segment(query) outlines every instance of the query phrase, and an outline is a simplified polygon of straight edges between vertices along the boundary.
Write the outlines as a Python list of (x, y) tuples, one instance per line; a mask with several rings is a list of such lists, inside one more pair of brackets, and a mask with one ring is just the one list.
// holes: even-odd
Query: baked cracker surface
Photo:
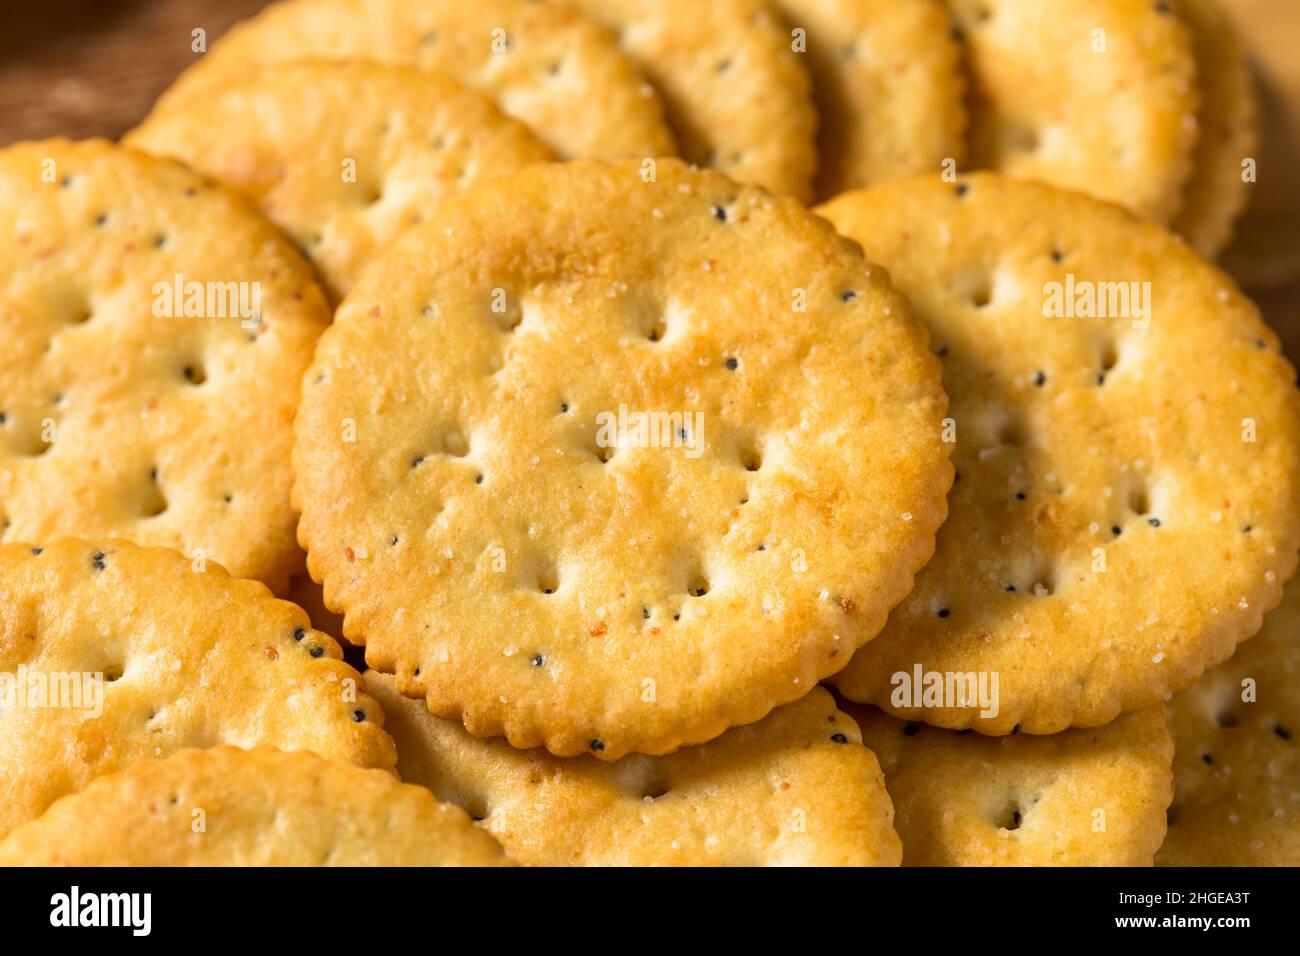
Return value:
[(345, 612), (345, 637), (365, 646), (369, 667), (397, 675), (399, 688), (478, 735), (505, 734), (514, 746), (615, 759), (630, 750), (657, 754), (706, 740), (805, 694), (873, 636), (929, 555), (952, 473), (938, 435), (945, 404), (935, 361), (905, 302), (851, 245), (797, 203), (672, 160), (659, 160), (650, 179), (643, 163), (543, 165), (472, 188), (399, 240), (342, 305), (305, 381), (295, 457), (299, 536), (331, 608)]
[(201, 85), (226, 83), (258, 63), (315, 57), (370, 60), (441, 71), (491, 96), (507, 114), (526, 124), (540, 140), (562, 156), (617, 158), (673, 155), (674, 140), (663, 118), (663, 107), (652, 87), (619, 50), (612, 34), (558, 0), (285, 0), (236, 25), (176, 81), (155, 109), (170, 111)]
[(655, 0), (576, 0), (578, 7), (616, 32), (624, 49), (653, 82), (660, 93), (683, 156), (691, 162), (717, 168), (738, 181), (760, 185), (773, 192), (810, 201), (817, 160), (815, 142), (817, 119), (806, 65), (795, 52), (790, 34), (766, 0)]
[(1124, 715), (1104, 727), (1072, 729), (1048, 736), (1021, 735), (993, 738), (903, 722), (869, 706), (846, 704), (846, 708), (861, 728), (865, 745), (877, 751), (895, 809), (895, 824), (903, 844), (904, 866), (1150, 866), (1165, 833), (1165, 812), (1171, 800), (1173, 746), (1164, 722), (1163, 706)]
[(310, 269), (287, 240), (244, 199), (175, 163), (97, 141), (52, 140), (17, 144), (0, 151), (0, 429), (0, 540), (43, 542), (64, 535), (104, 536), (172, 547), (282, 590), (301, 559), (294, 542), (294, 516), (289, 507), (291, 425), (297, 402), (297, 388), (330, 313)]
[(778, 6), (793, 30), (802, 31), (803, 52), (811, 72), (818, 115), (819, 170), (815, 192), (824, 200), (844, 191), (926, 171), (938, 171), (945, 161), (964, 164), (966, 127), (965, 81), (961, 47), (952, 34), (950, 15), (942, 0), (778, 0)]
[(124, 770), (92, 781), (85, 789), (61, 799), (41, 816), (0, 839), (0, 866), (510, 866), (499, 845), (458, 808), (437, 802), (426, 789), (401, 783), (391, 774), (302, 751), (287, 753), (267, 746), (245, 750), (224, 745), (205, 749), (184, 749), (163, 759), (143, 759)]
[(1091, 197), (991, 174), (977, 174), (954, 183), (927, 176), (845, 195), (820, 209), (843, 233), (857, 240), (909, 298), (943, 360), (956, 479), (934, 557), (881, 633), (834, 681), (844, 695), (930, 724), (1004, 734), (1017, 729), (1039, 734), (1107, 723), (1121, 712), (1151, 707), (1191, 683), (1257, 630), (1295, 568), (1300, 535), (1300, 407), (1291, 366), (1255, 308), (1228, 279), (1167, 232)]
[(154, 154), (170, 156), (245, 193), (305, 251), (336, 301), (354, 285), (366, 265), (404, 229), (420, 221), (436, 204), (480, 178), (502, 175), (552, 156), (522, 125), (501, 113), (489, 97), (435, 72), (373, 62), (316, 60), (268, 64), (198, 90), (170, 110), (158, 110), (124, 139), (129, 145)]
[(338, 643), (310, 627), (305, 614), (292, 604), (274, 599), (262, 584), (232, 578), (211, 562), (203, 568), (167, 549), (141, 548), (122, 542), (93, 542), (65, 539), (42, 546), (11, 543), (0, 546), (0, 702), (0, 789), (0, 834), (42, 813), (52, 802), (103, 774), (115, 772), (144, 757), (163, 756), (189, 746), (269, 744), (288, 750), (308, 750), (366, 766), (393, 768), (395, 745), (383, 728), (383, 710), (359, 688), (360, 675), (342, 661)]
[(965, 45), (971, 88), (971, 161), (974, 167), (1078, 189), (1125, 206), (1146, 219), (1168, 224), (1179, 211), (1197, 140), (1198, 86), (1191, 33), (1171, 0), (948, 0)]
[(1232, 237), (1234, 223), (1246, 205), (1248, 192), (1246, 163), (1255, 157), (1258, 138), (1257, 121), (1258, 112), (1250, 63), (1236, 30), (1217, 0), (1178, 0), (1192, 34), (1201, 93), (1199, 135), (1191, 177), (1186, 185), (1183, 206), (1171, 227), (1205, 258), (1213, 261)]
[(1198, 684), (1174, 696), (1169, 706), (1169, 724), (1175, 740), (1175, 798), (1169, 814), (1169, 834), (1155, 861), (1164, 866), (1300, 866), (1300, 674), (1300, 588), (1290, 585), (1282, 603), (1266, 617), (1261, 632), (1240, 646), (1230, 660), (1206, 674)]
[(611, 764), (588, 757), (557, 758), (542, 750), (517, 750), (501, 739), (486, 740), (469, 735), (459, 724), (434, 717), (423, 703), (398, 695), (393, 677), (368, 670), (365, 688), (384, 708), (398, 748), (398, 772), (404, 780), (429, 787), (439, 798), (466, 808), (521, 864), (543, 866), (781, 866), (898, 865), (899, 841), (891, 825), (893, 813), (875, 757), (861, 745), (856, 727), (822, 687), (747, 727), (733, 728), (713, 741), (661, 757), (630, 754)]

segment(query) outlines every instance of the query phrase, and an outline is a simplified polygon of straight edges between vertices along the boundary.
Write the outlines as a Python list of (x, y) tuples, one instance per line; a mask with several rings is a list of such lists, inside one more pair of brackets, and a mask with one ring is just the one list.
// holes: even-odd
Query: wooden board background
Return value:
[[(266, 5), (267, 0), (0, 0), (0, 147), (16, 140), (60, 135), (116, 137), (142, 119), (157, 96), (196, 55), (191, 48), (193, 30), (204, 29), (209, 45), (234, 22)], [(1251, 243), (1265, 237), (1289, 262), (1294, 279), (1243, 283), (1284, 337), (1291, 355), (1300, 359), (1300, 0), (1222, 0), (1237, 21), (1256, 60), (1264, 112), (1259, 158), (1259, 182), (1252, 187), (1252, 205), (1240, 229), (1239, 258), (1251, 259)]]

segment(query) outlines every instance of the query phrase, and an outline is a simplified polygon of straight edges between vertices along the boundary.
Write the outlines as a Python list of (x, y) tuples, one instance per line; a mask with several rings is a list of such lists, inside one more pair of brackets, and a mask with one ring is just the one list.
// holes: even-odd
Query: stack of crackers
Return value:
[(0, 150), (0, 864), (570, 865), (1211, 865), (1300, 863), (1300, 587), (1286, 591), (1300, 548), (1300, 395), (1277, 338), (1228, 275), (1214, 267), (1254, 182), (1256, 124), (1249, 63), (1214, 0), (285, 0), (235, 28), (203, 53), (123, 143), (44, 141)]

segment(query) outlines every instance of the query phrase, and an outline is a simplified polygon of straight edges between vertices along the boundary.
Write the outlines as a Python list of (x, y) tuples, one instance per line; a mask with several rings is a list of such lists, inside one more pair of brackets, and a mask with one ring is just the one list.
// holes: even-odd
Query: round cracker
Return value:
[(1104, 727), (1068, 730), (1051, 736), (980, 737), (901, 721), (868, 706), (845, 704), (845, 708), (861, 729), (864, 744), (878, 753), (893, 803), (906, 866), (1150, 866), (1165, 834), (1165, 813), (1173, 794), (1173, 743), (1165, 726), (1163, 706), (1125, 715)]
[(439, 71), (492, 97), (508, 115), (526, 124), (538, 138), (561, 156), (608, 158), (650, 157), (675, 154), (674, 140), (663, 118), (663, 108), (651, 85), (634, 69), (608, 31), (577, 13), (568, 3), (551, 0), (286, 0), (237, 25), (166, 92), (155, 109), (171, 111), (196, 89), (208, 84), (221, 85), (246, 72), (252, 64), (317, 57), (371, 60)]
[(756, 184), (776, 193), (811, 201), (817, 161), (815, 143), (817, 121), (807, 70), (792, 48), (792, 39), (765, 0), (655, 0), (575, 0), (583, 11), (618, 33), (622, 47), (654, 83), (660, 94), (683, 157), (694, 163), (715, 167), (737, 181)]
[(392, 676), (366, 671), (366, 689), (383, 705), (398, 748), (398, 771), (403, 780), (429, 787), (439, 798), (466, 808), (524, 866), (897, 866), (902, 855), (892, 823), (893, 811), (875, 755), (862, 746), (857, 728), (822, 687), (747, 727), (731, 729), (716, 740), (660, 758), (631, 754), (609, 765), (589, 757), (557, 758), (541, 750), (521, 751), (500, 740), (484, 740), (468, 734), (459, 724), (432, 716), (423, 702), (399, 696)]
[(777, 0), (790, 26), (803, 32), (818, 113), (818, 150), (820, 161), (816, 193), (821, 198), (913, 174), (939, 170), (946, 159), (959, 164), (965, 161), (966, 105), (961, 49), (952, 34), (950, 16), (941, 0)]
[(245, 200), (176, 164), (97, 141), (23, 143), (0, 151), (0, 358), (0, 539), (41, 542), (63, 535), (118, 537), (150, 545), (165, 545), (282, 589), (301, 558), (294, 544), (294, 516), (289, 507), (291, 427), (299, 383), (330, 312), (306, 262)]
[[(955, 185), (930, 176), (842, 196), (821, 211), (891, 272), (943, 357), (958, 475), (934, 557), (883, 632), (835, 680), (845, 695), (939, 726), (1039, 733), (1106, 723), (1122, 711), (1151, 707), (1230, 655), (1278, 601), (1300, 544), (1300, 399), (1276, 338), (1228, 277), (1206, 264), (1174, 236), (1090, 197), (990, 174), (977, 174)], [(979, 716), (984, 707), (919, 696), (928, 672), (998, 678), (1000, 702), (996, 715)], [(1070, 283), (1072, 314), (1055, 315), (1051, 294)], [(1102, 317), (1086, 318), (1089, 289), (1105, 298)], [(1118, 283), (1139, 283), (1126, 318)], [(1144, 283), (1149, 283), (1149, 309), (1138, 310)]]
[(5, 780), (5, 800), (0, 805), (0, 834), (40, 814), (56, 799), (146, 756), (162, 756), (188, 746), (269, 744), (288, 750), (304, 749), (367, 766), (392, 768), (396, 754), (379, 706), (358, 688), (360, 676), (341, 660), (340, 647), (330, 636), (311, 630), (305, 613), (290, 603), (275, 600), (262, 584), (232, 578), (216, 564), (202, 568), (170, 550), (66, 539), (40, 548), (12, 543), (0, 546), (0, 779)]
[(1167, 224), (1179, 211), (1197, 137), (1198, 96), (1191, 34), (1168, 0), (948, 0), (964, 41), (971, 82), (971, 158), (974, 166), (1082, 191), (1121, 204), (1149, 220)]
[(1170, 725), (1175, 741), (1175, 797), (1169, 813), (1169, 834), (1156, 859), (1161, 866), (1300, 866), (1300, 588), (1293, 582), (1279, 607), (1266, 616), (1262, 632), (1241, 646), (1230, 660), (1209, 673), (1197, 685), (1175, 696), (1169, 706)]
[(354, 285), (366, 265), (404, 229), (421, 220), (438, 203), (481, 178), (506, 174), (552, 156), (522, 125), (503, 115), (489, 97), (435, 73), (371, 62), (303, 61), (273, 64), (200, 89), (169, 111), (156, 111), (124, 141), (147, 152), (173, 157), (245, 193), (297, 243), (317, 268), (328, 291), (338, 300)]
[(184, 750), (165, 758), (140, 760), (127, 770), (94, 780), (84, 790), (59, 800), (43, 816), (16, 829), (0, 842), (0, 866), (509, 866), (510, 862), (496, 842), (473, 823), (460, 808), (437, 802), (426, 789), (401, 783), (389, 773), (303, 752), (287, 753), (265, 746), (246, 751), (232, 746)]
[[(660, 160), (652, 182), (636, 163), (543, 165), (475, 187), (403, 236), (342, 305), (307, 377), (297, 427), (295, 504), (303, 511), (298, 533), (330, 607), (343, 610), (348, 640), (366, 645), (369, 666), (398, 676), (398, 687), (478, 735), (506, 734), (513, 745), (614, 759), (631, 750), (654, 754), (711, 738), (806, 693), (874, 635), (931, 552), (951, 477), (946, 448), (935, 440), (946, 404), (923, 332), (879, 271), (802, 205), (673, 160)], [(636, 432), (637, 416), (657, 415), (653, 429)]]
[(1250, 64), (1235, 29), (1216, 0), (1179, 0), (1180, 8), (1192, 32), (1201, 94), (1200, 131), (1191, 177), (1186, 187), (1183, 206), (1172, 225), (1204, 258), (1213, 261), (1231, 238), (1234, 222), (1247, 204), (1247, 188), (1243, 162), (1254, 156), (1257, 139), (1257, 110)]

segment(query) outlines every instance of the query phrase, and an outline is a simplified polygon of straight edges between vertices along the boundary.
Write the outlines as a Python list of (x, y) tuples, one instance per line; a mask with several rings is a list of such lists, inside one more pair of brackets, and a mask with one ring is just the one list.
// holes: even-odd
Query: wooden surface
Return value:
[[(267, 0), (0, 0), (0, 147), (16, 140), (60, 135), (116, 137), (141, 120), (156, 97), (180, 71), (198, 56), (192, 49), (192, 30), (203, 28), (209, 45), (236, 21), (266, 5)], [(1251, 207), (1241, 225), (1242, 240), (1227, 259), (1250, 260), (1263, 237), (1282, 254), (1296, 280), (1273, 277), (1266, 282), (1244, 283), (1286, 340), (1291, 354), (1300, 358), (1300, 0), (1222, 0), (1237, 21), (1256, 60), (1264, 112), (1259, 159), (1259, 182), (1253, 186)]]
[(115, 138), (142, 119), (159, 93), (199, 55), (192, 51), (192, 30), (205, 29), (209, 45), (233, 23), (266, 5), (266, 0), (0, 0), (0, 146), (19, 140), (64, 135), (79, 138), (98, 135)]

